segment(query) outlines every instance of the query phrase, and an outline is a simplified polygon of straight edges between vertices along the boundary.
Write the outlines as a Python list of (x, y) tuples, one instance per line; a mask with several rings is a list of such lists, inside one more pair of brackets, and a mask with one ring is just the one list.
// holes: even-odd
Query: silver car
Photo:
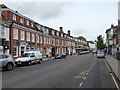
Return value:
[(15, 65), (15, 64), (12, 57), (10, 55), (4, 54), (0, 54), (0, 68), (5, 69), (9, 71), (12, 70)]
[(105, 53), (100, 51), (97, 53), (97, 58), (105, 58)]

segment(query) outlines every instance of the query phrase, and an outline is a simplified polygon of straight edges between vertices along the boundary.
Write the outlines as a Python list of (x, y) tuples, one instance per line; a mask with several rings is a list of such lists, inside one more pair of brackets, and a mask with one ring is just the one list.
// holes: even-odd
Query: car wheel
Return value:
[(29, 66), (32, 64), (30, 60), (28, 63)]
[(12, 63), (8, 63), (6, 66), (6, 70), (8, 70), (9, 71), (13, 69), (13, 64)]
[(38, 63), (41, 64), (42, 60), (41, 58)]

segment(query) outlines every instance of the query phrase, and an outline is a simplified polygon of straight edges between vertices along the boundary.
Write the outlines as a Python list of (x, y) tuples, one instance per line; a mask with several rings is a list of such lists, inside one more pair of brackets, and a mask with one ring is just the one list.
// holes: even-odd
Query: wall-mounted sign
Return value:
[(38, 47), (41, 47), (41, 44), (37, 44)]
[(20, 43), (20, 40), (18, 40), (14, 41), (18, 44)]

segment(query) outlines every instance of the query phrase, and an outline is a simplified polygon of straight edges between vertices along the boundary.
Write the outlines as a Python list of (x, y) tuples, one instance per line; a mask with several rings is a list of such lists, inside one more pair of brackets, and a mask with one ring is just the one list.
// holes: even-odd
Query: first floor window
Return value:
[(42, 36), (40, 36), (40, 43), (42, 43)]
[(13, 39), (18, 39), (18, 29), (15, 29), (14, 27), (13, 35)]
[(25, 40), (25, 34), (24, 33), (26, 32), (22, 31), (21, 32), (21, 40)]
[(39, 43), (39, 35), (35, 36), (37, 37), (37, 43)]
[(15, 46), (13, 48), (13, 56), (16, 57), (18, 56), (18, 48), (19, 47)]
[(35, 42), (35, 34), (32, 34), (32, 42)]
[(27, 41), (30, 41), (30, 33), (29, 32), (25, 33), (27, 34), (26, 37), (27, 35), (26, 39), (27, 37)]

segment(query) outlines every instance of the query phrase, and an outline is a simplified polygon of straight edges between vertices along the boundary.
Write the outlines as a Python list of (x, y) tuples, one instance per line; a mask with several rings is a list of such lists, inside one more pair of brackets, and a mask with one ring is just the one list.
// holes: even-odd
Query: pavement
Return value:
[[(73, 56), (68, 56), (67, 58), (61, 59), (49, 60), (45, 61), (40, 64), (35, 64), (30, 66), (26, 66), (16, 67), (11, 71), (3, 71), (2, 74), (2, 84), (3, 88), (109, 88), (111, 88), (107, 90), (117, 90), (114, 82), (105, 63), (105, 59), (103, 58), (95, 58), (97, 57), (89, 54), (85, 55)], [(4, 90), (6, 89), (2, 89)], [(15, 89), (11, 89), (13, 90)], [(99, 89), (95, 89), (97, 90)]]
[(111, 55), (106, 54), (105, 59), (106, 57), (106, 60), (111, 68), (113, 72), (117, 77), (120, 81), (120, 60), (119, 60), (115, 58)]

